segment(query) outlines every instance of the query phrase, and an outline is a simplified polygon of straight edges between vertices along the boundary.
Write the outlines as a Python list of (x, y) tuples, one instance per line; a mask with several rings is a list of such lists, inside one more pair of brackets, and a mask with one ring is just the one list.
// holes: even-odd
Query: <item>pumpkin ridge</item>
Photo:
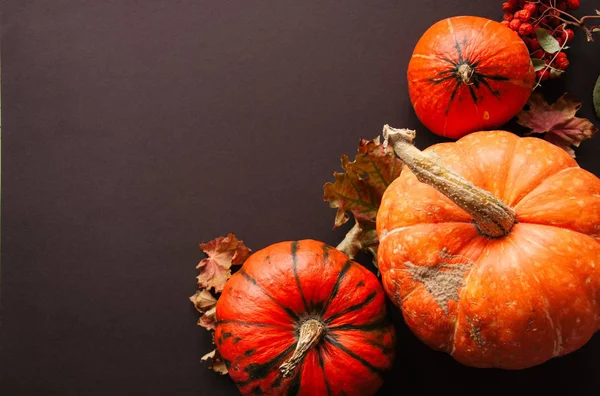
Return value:
[[(508, 206), (512, 208), (516, 211), (514, 205), (510, 205), (510, 200), (506, 199), (507, 191), (507, 187), (511, 170), (514, 163), (515, 156), (518, 151), (518, 145), (519, 139), (512, 133), (500, 131), (493, 131), (492, 133), (498, 136), (507, 137), (509, 144), (505, 147), (502, 159), (502, 165), (499, 167), (501, 172), (494, 175), (494, 180), (499, 180), (495, 188), (484, 188), (483, 184), (480, 187), (491, 193), (500, 199)], [(466, 137), (456, 145), (461, 154), (461, 158), (472, 158), (471, 152), (474, 150), (478, 153), (476, 144), (471, 143), (470, 139), (476, 140), (480, 132), (476, 132)], [(475, 162), (474, 166), (470, 167), (475, 171), (473, 177), (469, 181), (474, 184), (478, 185), (480, 183), (474, 183), (475, 180), (478, 181), (487, 177), (486, 170), (482, 169), (482, 164)], [(518, 171), (522, 172), (524, 167), (520, 167)], [(509, 163), (509, 166), (504, 165)], [(486, 168), (488, 165), (484, 165)]]
[(321, 316), (324, 316), (334, 298), (337, 296), (341, 282), (349, 270), (352, 264), (352, 260), (348, 259), (340, 271), (330, 294), (330, 295), (321, 312)]
[(321, 370), (323, 374), (323, 378), (327, 391), (327, 395), (329, 396), (331, 395), (331, 391), (330, 387), (325, 370), (323, 357), (322, 354), (322, 347), (318, 345), (317, 349), (318, 363)]
[(334, 325), (328, 328), (329, 333), (335, 333), (336, 331), (349, 330), (355, 330), (359, 331), (368, 332), (380, 330), (385, 327), (390, 325), (390, 322), (388, 318), (384, 316), (383, 319), (380, 319), (374, 322), (359, 325), (347, 324), (338, 325)]
[(333, 338), (328, 334), (323, 340), (331, 345), (340, 350), (348, 356), (360, 363), (361, 365), (369, 370), (375, 374), (380, 376), (384, 376), (385, 370), (375, 366), (370, 363), (363, 358), (356, 354), (351, 351), (342, 344)]
[[(484, 36), (483, 30), (487, 27), (491, 20), (487, 20), (481, 27), (477, 33), (472, 34), (471, 42), (472, 46), (476, 46), (472, 44), (479, 44), (479, 38)], [(469, 63), (474, 67), (481, 61), (477, 59), (477, 53), (472, 51), (470, 54), (466, 54), (466, 49), (465, 51), (465, 59), (470, 59)], [(464, 41), (465, 43), (465, 47), (467, 49), (469, 41), (465, 35)], [(456, 41), (456, 37), (454, 35), (455, 39)], [(475, 41), (475, 43), (472, 42)]]
[[(476, 111), (477, 117), (478, 122), (480, 126), (480, 129), (484, 129), (484, 127), (482, 119), (481, 114), (479, 107), (479, 103), (474, 99), (474, 106)], [(479, 87), (479, 83), (476, 79), (474, 82), (474, 83), (478, 89)], [(473, 95), (474, 95), (473, 91), (472, 94)], [(470, 88), (472, 87), (470, 86), (469, 86)]]
[[(292, 354), (295, 348), (295, 342), (294, 342), (284, 350), (270, 360), (264, 363), (252, 363), (248, 364), (244, 370), (249, 376), (249, 378), (242, 381), (238, 381), (238, 385), (241, 387), (245, 386), (255, 381), (260, 380), (265, 378), (272, 372), (274, 368), (278, 366), (288, 355)], [(281, 376), (280, 374), (277, 376)]]
[(349, 313), (358, 310), (365, 307), (373, 301), (377, 295), (376, 291), (371, 292), (365, 299), (365, 300), (361, 302), (351, 306), (331, 316), (325, 320), (325, 324), (329, 325), (332, 322), (336, 319)]
[[(464, 280), (464, 286), (458, 291), (457, 307), (455, 313), (454, 329), (450, 344), (451, 348), (449, 352), (450, 356), (454, 354), (456, 345), (456, 338), (460, 325), (460, 316), (459, 316), (462, 303), (461, 302), (461, 298), (464, 292), (469, 286), (469, 282), (472, 275), (475, 271), (475, 269), (479, 269), (479, 261), (486, 249), (488, 244), (487, 241), (485, 245), (481, 250), (479, 256), (473, 259), (470, 259), (472, 263)], [(461, 253), (473, 240), (472, 238), (460, 251)]]
[[(556, 335), (554, 342), (553, 357), (559, 356), (563, 344), (562, 339), (562, 331), (560, 325), (555, 325), (555, 322), (550, 313), (549, 309), (550, 305), (546, 292), (547, 292), (546, 288), (536, 275), (534, 271), (527, 271), (528, 267), (524, 265), (523, 270), (529, 272), (532, 277), (538, 284), (538, 286), (541, 290), (540, 296), (541, 296), (544, 302), (544, 312), (549, 322), (551, 327), (554, 331)], [(512, 239), (510, 235), (506, 239), (517, 251), (521, 251), (521, 249)], [(536, 243), (533, 241), (529, 241), (531, 242)]]
[[(515, 203), (511, 205), (516, 211), (516, 208), (519, 204), (522, 201), (529, 195), (532, 193), (545, 182), (549, 179), (556, 176), (565, 171), (575, 168), (579, 168), (579, 166), (571, 166), (569, 167), (563, 168), (553, 173), (545, 175), (537, 181), (531, 185), (529, 189), (521, 193), (521, 198), (517, 199)], [(520, 169), (519, 176), (523, 172), (523, 168)]]
[(297, 395), (299, 391), (301, 384), (301, 378), (303, 374), (303, 371), (305, 363), (305, 359), (303, 359), (296, 371), (296, 375), (293, 378), (289, 385), (288, 391), (286, 393), (287, 396)]
[(294, 241), (291, 245), (291, 251), (293, 266), (293, 270), (295, 281), (299, 291), (305, 311), (309, 311), (308, 305), (302, 288), (301, 286), (299, 277), (297, 269), (297, 259), (298, 241)]
[(322, 249), (323, 253), (322, 260), (323, 264), (327, 264), (327, 262), (329, 258), (329, 252), (331, 248), (332, 247), (325, 243), (322, 244)]
[(542, 227), (547, 227), (558, 230), (567, 230), (576, 234), (587, 237), (591, 239), (597, 243), (600, 244), (600, 240), (596, 238), (600, 237), (598, 236), (593, 236), (580, 231), (574, 230), (573, 229), (563, 225), (558, 226), (556, 225), (542, 223), (538, 223), (529, 221), (523, 221), (518, 223), (525, 225), (541, 226)]
[(236, 324), (248, 326), (264, 327), (268, 327), (284, 329), (292, 330), (293, 329), (290, 325), (290, 327), (276, 324), (265, 323), (259, 322), (253, 322), (245, 321), (234, 319), (227, 319), (223, 320), (217, 320), (216, 324), (218, 325), (231, 324)]
[(286, 307), (274, 298), (253, 278), (242, 268), (237, 272), (241, 275), (252, 284), (258, 287), (263, 293), (265, 295), (270, 299), (286, 313), (292, 320), (296, 321), (300, 320), (298, 314), (288, 307)]

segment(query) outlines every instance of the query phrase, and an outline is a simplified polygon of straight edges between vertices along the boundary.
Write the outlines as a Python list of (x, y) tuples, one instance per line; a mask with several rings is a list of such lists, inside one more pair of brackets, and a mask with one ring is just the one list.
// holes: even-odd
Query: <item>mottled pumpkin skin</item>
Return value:
[[(215, 342), (228, 367), (229, 372), (242, 394), (357, 395), (373, 395), (382, 384), (382, 376), (392, 365), (394, 356), (395, 332), (386, 315), (385, 295), (376, 277), (370, 272), (333, 247), (313, 240), (303, 240), (298, 242), (283, 242), (272, 245), (253, 254), (227, 283), (216, 307), (217, 325), (215, 335)], [(325, 336), (308, 354), (291, 378), (282, 378), (278, 367), (292, 355), (296, 345), (299, 325), (309, 318), (317, 319), (326, 326)]]
[[(424, 125), (436, 134), (452, 138), (459, 138), (470, 132), (497, 128), (512, 118), (523, 107), (531, 93), (535, 82), (535, 74), (526, 45), (515, 32), (499, 23), (488, 19), (470, 16), (448, 18), (436, 23), (427, 30), (417, 43), (408, 66), (408, 84), (410, 97), (417, 116)], [(472, 81), (467, 84), (463, 83), (458, 73), (459, 67), (466, 64), (473, 70)]]
[(401, 307), (405, 321), (415, 334), (430, 347), (450, 353), (458, 361), (468, 366), (518, 369), (537, 365), (553, 357), (569, 353), (583, 346), (600, 327), (600, 179), (583, 169), (562, 149), (537, 138), (521, 138), (503, 131), (473, 133), (455, 142), (431, 146), (425, 152), (435, 151), (444, 165), (476, 185), (494, 194), (515, 210), (518, 221), (508, 236), (492, 239), (480, 235), (469, 215), (432, 187), (419, 182), (407, 167), (385, 192), (377, 218), (377, 230), (380, 240), (378, 262), (386, 292), (397, 306)]

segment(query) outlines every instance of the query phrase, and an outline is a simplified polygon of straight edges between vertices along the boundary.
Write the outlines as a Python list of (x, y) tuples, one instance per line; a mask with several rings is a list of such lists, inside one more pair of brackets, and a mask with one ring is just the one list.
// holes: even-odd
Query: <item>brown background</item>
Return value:
[[(197, 315), (187, 299), (195, 290), (195, 265), (201, 257), (197, 244), (234, 230), (255, 251), (277, 241), (310, 238), (336, 245), (345, 230), (331, 231), (334, 213), (322, 199), (322, 186), (339, 167), (340, 154), (354, 154), (359, 137), (375, 138), (384, 123), (418, 129), (419, 148), (440, 141), (417, 122), (409, 102), (404, 72), (416, 40), (434, 21), (461, 13), (501, 19), (501, 0), (335, 1), (149, 1), (3, 1), (2, 12), (2, 308), (2, 359), (0, 393), (7, 395), (160, 395), (237, 394), (229, 379), (211, 373), (198, 360), (211, 347), (209, 334), (195, 325)], [(516, 372), (468, 369), (454, 362), (449, 356), (429, 350), (408, 331), (397, 312), (393, 314), (399, 331), (398, 360), (381, 393), (431, 394), (435, 391), (459, 391), (463, 394), (499, 393), (596, 394), (600, 386), (600, 339), (597, 335), (580, 351), (532, 369)], [(557, 94), (567, 89), (585, 102), (581, 114), (592, 119), (591, 90), (600, 69), (600, 44), (586, 44), (580, 33), (569, 51), (572, 64), (564, 79), (546, 85)], [(600, 175), (599, 136), (576, 150), (581, 166)], [(589, 13), (599, 1), (581, 0)]]

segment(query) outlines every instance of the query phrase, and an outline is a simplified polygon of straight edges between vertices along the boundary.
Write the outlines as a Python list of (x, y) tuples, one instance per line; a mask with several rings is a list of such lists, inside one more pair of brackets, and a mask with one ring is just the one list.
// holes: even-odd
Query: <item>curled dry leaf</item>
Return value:
[(375, 254), (378, 243), (375, 232), (375, 220), (383, 193), (390, 183), (400, 175), (402, 163), (395, 155), (392, 149), (381, 142), (379, 137), (372, 140), (361, 139), (355, 159), (351, 162), (346, 154), (341, 157), (341, 165), (345, 173), (334, 172), (335, 182), (329, 182), (324, 185), (324, 200), (329, 202), (330, 207), (337, 208), (334, 229), (346, 223), (351, 215), (355, 218), (356, 224), (348, 234), (338, 248), (351, 257), (361, 250), (365, 250)]
[[(238, 240), (234, 233), (230, 233), (225, 237), (219, 237), (207, 243), (201, 243), (200, 247), (208, 257), (200, 261), (196, 268), (200, 271), (197, 279), (199, 288), (194, 295), (189, 298), (196, 309), (202, 314), (197, 323), (212, 333), (216, 328), (216, 307), (217, 299), (215, 295), (223, 290), (226, 282), (231, 276), (231, 265), (242, 265), (250, 255), (251, 250), (244, 245), (243, 241)], [(210, 369), (221, 374), (227, 374), (228, 371), (224, 362), (216, 349), (202, 357), (201, 361), (211, 361)]]
[(544, 138), (548, 141), (566, 150), (571, 156), (576, 157), (572, 146), (578, 147), (581, 141), (590, 138), (597, 132), (597, 128), (587, 119), (581, 118), (575, 116), (581, 105), (581, 103), (568, 94), (564, 94), (552, 105), (548, 104), (541, 93), (535, 92), (531, 96), (528, 102), (528, 109), (524, 109), (518, 114), (517, 122), (521, 125), (530, 129), (529, 134), (539, 133), (544, 134)]
[(218, 351), (216, 349), (204, 355), (201, 359), (201, 361), (210, 361), (210, 365), (209, 368), (215, 372), (224, 375), (228, 373), (227, 368)]
[(241, 241), (236, 238), (235, 234), (229, 233), (227, 237), (219, 237), (207, 243), (201, 243), (200, 248), (206, 253), (208, 257), (200, 261), (196, 268), (199, 270), (198, 281), (199, 288), (213, 289), (217, 293), (222, 291), (225, 283), (231, 275), (231, 265), (241, 265), (252, 252)]
[(208, 330), (216, 330), (216, 307), (214, 307), (209, 310), (203, 313), (203, 314), (199, 319), (197, 323), (199, 325), (206, 328)]
[(203, 313), (212, 308), (215, 307), (217, 300), (213, 296), (208, 290), (198, 290), (194, 295), (190, 297), (190, 301), (194, 304), (195, 307), (199, 312)]

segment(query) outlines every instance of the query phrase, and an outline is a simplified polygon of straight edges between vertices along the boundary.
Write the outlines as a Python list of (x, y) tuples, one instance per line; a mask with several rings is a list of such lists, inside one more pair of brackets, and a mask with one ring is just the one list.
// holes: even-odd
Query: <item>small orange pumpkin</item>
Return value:
[(355, 395), (373, 395), (381, 385), (383, 373), (390, 369), (394, 359), (395, 331), (386, 316), (385, 295), (375, 275), (333, 247), (313, 240), (277, 243), (254, 253), (230, 279), (217, 303), (215, 342), (232, 378), (242, 394)]
[(515, 116), (525, 104), (532, 91), (535, 81), (535, 73), (526, 44), (515, 32), (499, 23), (488, 19), (471, 16), (462, 16), (445, 19), (436, 23), (427, 30), (417, 43), (408, 66), (408, 85), (411, 102), (420, 121), (434, 133), (451, 138), (459, 138), (470, 132), (497, 128)]
[(384, 133), (407, 168), (385, 191), (377, 218), (377, 232), (380, 240), (378, 262), (385, 290), (395, 304), (402, 309), (406, 323), (421, 340), (433, 348), (450, 353), (458, 361), (469, 366), (519, 369), (539, 364), (553, 357), (569, 353), (583, 346), (600, 327), (600, 179), (583, 169), (563, 150), (541, 139), (529, 137), (521, 138), (509, 132), (499, 131), (473, 133), (455, 142), (434, 145), (422, 152), (409, 143), (414, 135), (405, 130), (395, 130), (387, 127)]

